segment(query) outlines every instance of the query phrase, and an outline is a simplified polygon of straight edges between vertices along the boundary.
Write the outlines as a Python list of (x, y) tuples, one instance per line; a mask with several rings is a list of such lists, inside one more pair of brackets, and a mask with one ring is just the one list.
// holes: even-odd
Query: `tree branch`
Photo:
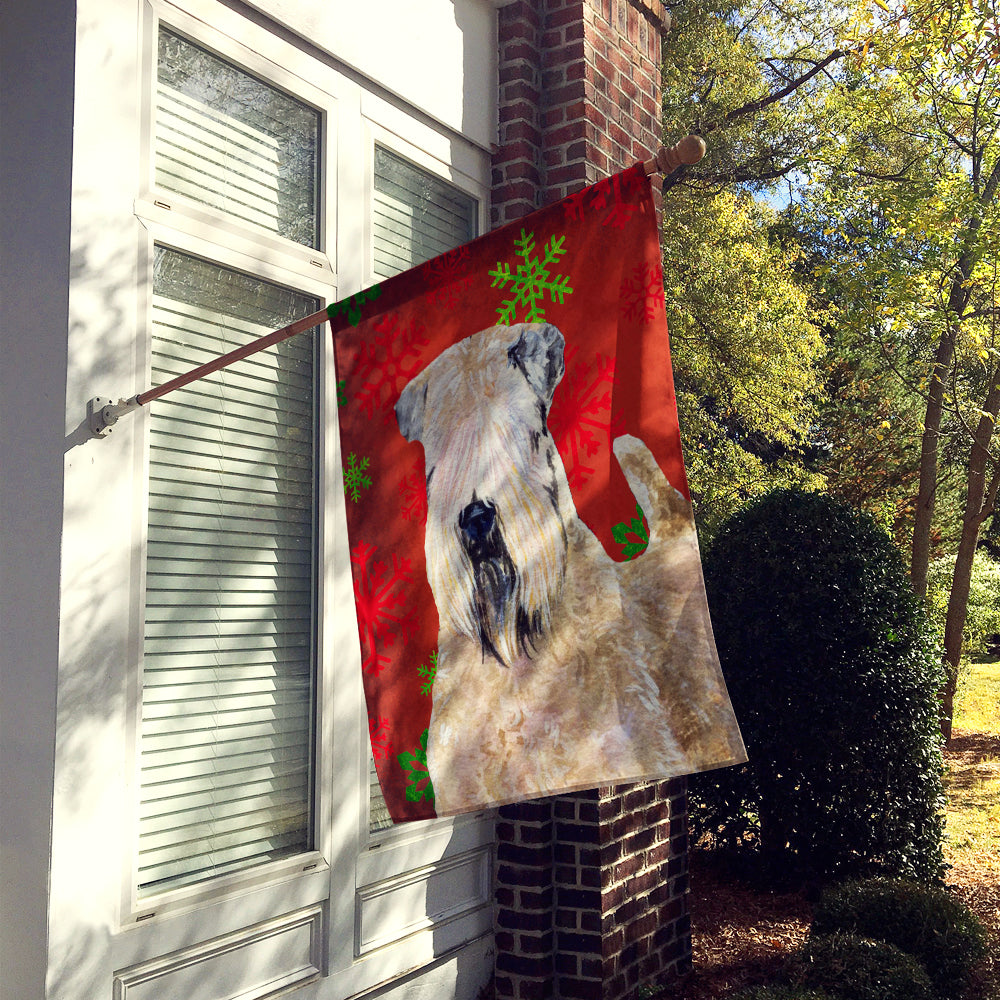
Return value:
[(847, 55), (847, 50), (835, 49), (806, 73), (794, 79), (786, 86), (775, 92), (739, 107), (728, 112), (719, 122), (701, 127), (700, 134), (707, 134), (731, 122), (736, 119), (757, 113), (770, 105), (778, 102), (793, 92), (821, 72), (832, 63)]

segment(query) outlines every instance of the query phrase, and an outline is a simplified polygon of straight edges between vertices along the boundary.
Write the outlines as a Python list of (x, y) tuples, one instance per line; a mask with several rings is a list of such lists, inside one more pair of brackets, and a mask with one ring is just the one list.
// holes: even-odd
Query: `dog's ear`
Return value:
[(564, 337), (556, 327), (550, 324), (522, 324), (516, 340), (508, 349), (508, 363), (519, 368), (540, 398), (548, 404), (565, 371), (564, 354)]
[(395, 407), (396, 418), (400, 430), (404, 437), (409, 441), (421, 440), (427, 392), (427, 380), (418, 377), (410, 382), (403, 390)]

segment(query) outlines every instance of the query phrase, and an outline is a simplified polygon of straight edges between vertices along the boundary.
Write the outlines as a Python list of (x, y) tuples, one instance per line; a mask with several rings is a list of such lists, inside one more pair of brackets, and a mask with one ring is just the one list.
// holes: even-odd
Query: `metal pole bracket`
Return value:
[(119, 399), (117, 403), (109, 398), (97, 396), (87, 401), (87, 414), (89, 427), (94, 437), (103, 438), (110, 434), (113, 426), (121, 415), (135, 409), (140, 405), (135, 396), (128, 399)]

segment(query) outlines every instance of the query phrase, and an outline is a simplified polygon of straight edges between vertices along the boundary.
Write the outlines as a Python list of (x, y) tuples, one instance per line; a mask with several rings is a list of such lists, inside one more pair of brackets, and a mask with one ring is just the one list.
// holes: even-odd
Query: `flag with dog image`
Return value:
[(455, 814), (538, 796), (646, 778), (673, 776), (740, 762), (746, 757), (715, 652), (681, 450), (664, 309), (660, 248), (650, 182), (639, 165), (350, 298), (331, 310), (337, 372), (340, 436), (352, 574), (373, 757), (388, 811), (395, 822)]

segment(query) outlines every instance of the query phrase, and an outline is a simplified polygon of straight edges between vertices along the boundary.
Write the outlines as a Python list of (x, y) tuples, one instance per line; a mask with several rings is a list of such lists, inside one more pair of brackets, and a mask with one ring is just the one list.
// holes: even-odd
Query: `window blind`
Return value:
[(477, 236), (477, 201), (454, 186), (417, 167), (382, 147), (376, 145), (373, 219), (374, 243), (374, 271), (380, 279), (391, 277), (464, 243)]
[(219, 210), (236, 219), (311, 247), (317, 247), (318, 166), (320, 114), (310, 107), (161, 27), (155, 109), (154, 147), (155, 181), (159, 189), (176, 193)]
[[(311, 848), (314, 685), (315, 433), (315, 330), (286, 341), (175, 392), (150, 407), (149, 505), (140, 751), (141, 790), (138, 861), (140, 895), (196, 882)], [(155, 385), (318, 308), (313, 298), (159, 246), (154, 253), (152, 376)]]
[[(478, 217), (476, 200), (456, 187), (417, 167), (383, 147), (375, 146), (373, 217), (373, 240), (374, 272), (379, 279), (384, 279), (411, 268), (472, 239), (477, 235)], [(380, 789), (373, 757), (369, 755), (370, 832), (376, 832), (391, 825), (391, 819)]]

